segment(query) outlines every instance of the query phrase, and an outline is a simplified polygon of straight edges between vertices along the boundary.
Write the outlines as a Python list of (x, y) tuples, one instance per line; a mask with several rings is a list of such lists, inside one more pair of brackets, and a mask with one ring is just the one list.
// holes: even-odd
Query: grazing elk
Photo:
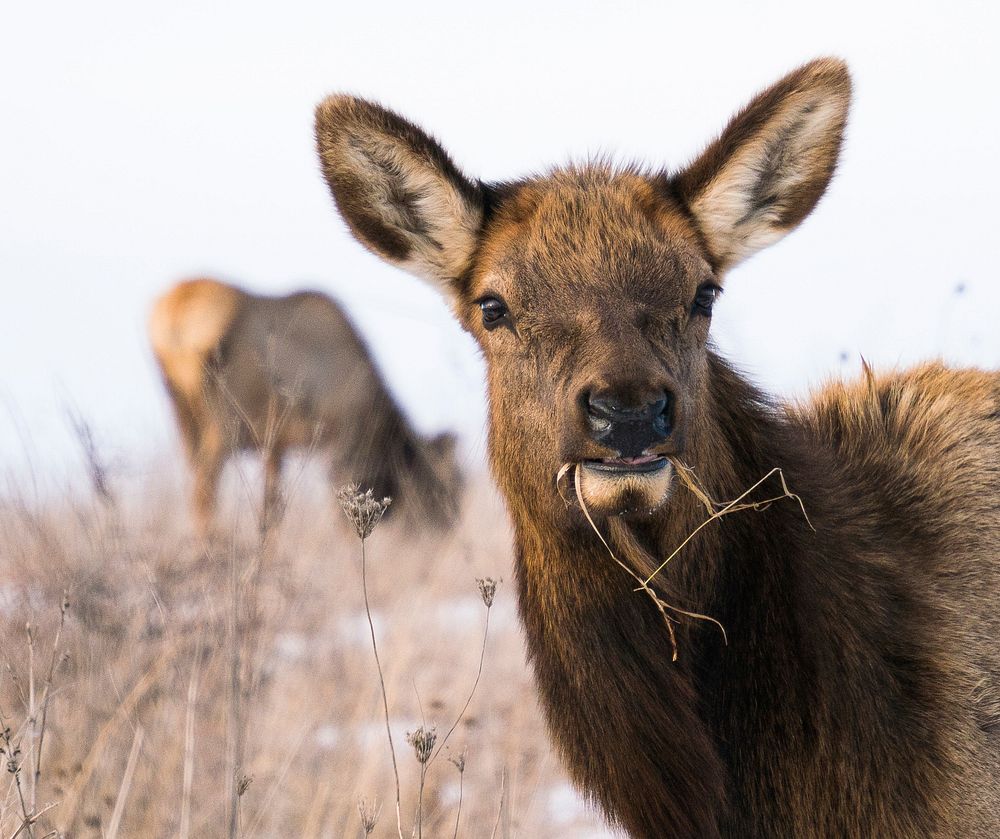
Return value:
[[(835, 168), (850, 100), (851, 80), (843, 62), (824, 58), (799, 68), (757, 96), (690, 167), (672, 174), (593, 162), (510, 183), (489, 184), (466, 178), (432, 137), (390, 111), (361, 99), (335, 94), (318, 106), (316, 131), (323, 170), (341, 214), (362, 245), (438, 286), (482, 349), (488, 368), (491, 463), (514, 521), (520, 614), (550, 730), (572, 776), (615, 823), (636, 837), (1000, 837), (1000, 618), (997, 595), (1000, 542), (1000, 376), (931, 365), (826, 387), (810, 405), (784, 406), (771, 401), (714, 352), (708, 340), (712, 309), (728, 271), (799, 224), (819, 201)], [(661, 562), (705, 521), (707, 500), (735, 499), (777, 466), (797, 496), (711, 521), (657, 574)], [(653, 601), (628, 572), (652, 581)], [(691, 613), (715, 618), (725, 627), (729, 644), (715, 626)], [(765, 482), (746, 502), (775, 494)], [(675, 624), (679, 658), (675, 662), (668, 627)]]
[(328, 452), (332, 475), (339, 481), (354, 480), (381, 495), (391, 495), (417, 516), (444, 527), (455, 518), (461, 477), (454, 458), (454, 437), (447, 433), (425, 441), (411, 427), (389, 393), (360, 337), (336, 303), (324, 294), (306, 291), (280, 297), (259, 296), (211, 279), (195, 279), (179, 283), (155, 301), (149, 323), (151, 343), (173, 406), (194, 475), (193, 509), (199, 532), (207, 533), (213, 516), (218, 480), (227, 458), (236, 451), (255, 448), (263, 455), (265, 478), (261, 524), (272, 522), (280, 508), (279, 480), (283, 456), (290, 447), (314, 447)]

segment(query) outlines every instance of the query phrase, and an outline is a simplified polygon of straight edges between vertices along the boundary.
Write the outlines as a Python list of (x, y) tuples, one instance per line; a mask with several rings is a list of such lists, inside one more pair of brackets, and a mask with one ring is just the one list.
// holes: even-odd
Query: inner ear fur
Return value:
[(416, 126), (386, 108), (357, 97), (335, 94), (321, 102), (316, 111), (316, 139), (322, 170), (338, 208), (356, 238), (372, 252), (434, 284), (448, 295), (455, 293), (458, 280), (466, 273), (477, 244), (484, 213), (484, 196), (481, 184), (464, 176), (437, 141)]
[(673, 179), (673, 185), (698, 225), (718, 271), (728, 269), (789, 232), (812, 211), (829, 184), (838, 159), (851, 96), (851, 79), (844, 61), (826, 57), (806, 64), (756, 96), (694, 163)]

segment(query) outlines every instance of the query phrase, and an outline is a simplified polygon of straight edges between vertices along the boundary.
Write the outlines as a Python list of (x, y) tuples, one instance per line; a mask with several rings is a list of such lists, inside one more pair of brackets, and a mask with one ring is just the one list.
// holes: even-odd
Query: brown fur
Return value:
[(199, 531), (206, 532), (213, 517), (218, 479), (226, 459), (237, 450), (255, 449), (264, 457), (265, 485), (262, 523), (270, 522), (280, 509), (279, 479), (283, 455), (291, 448), (324, 450), (331, 463), (331, 477), (342, 484), (352, 480), (409, 507), (415, 518), (428, 518), (436, 525), (448, 525), (455, 517), (460, 478), (453, 454), (454, 438), (446, 434), (427, 441), (415, 433), (392, 399), (359, 336), (334, 300), (317, 292), (301, 292), (283, 297), (258, 296), (214, 280), (196, 279), (179, 283), (156, 301), (149, 322), (150, 339), (169, 394), (195, 478), (193, 505)]
[[(690, 168), (672, 175), (592, 163), (513, 183), (489, 185), (467, 181), (428, 135), (376, 105), (344, 96), (328, 98), (317, 110), (317, 136), (324, 168), (339, 208), (366, 247), (439, 285), (483, 351), (488, 367), (491, 461), (515, 525), (520, 608), (532, 663), (552, 734), (573, 777), (615, 823), (636, 837), (994, 837), (1000, 834), (1000, 620), (996, 609), (1000, 539), (1000, 375), (933, 365), (828, 386), (811, 403), (783, 408), (759, 392), (711, 349), (710, 319), (693, 304), (704, 283), (721, 284), (727, 270), (792, 229), (817, 204), (834, 170), (848, 108), (851, 82), (843, 62), (825, 58), (804, 66), (756, 98)], [(665, 601), (721, 620), (730, 643), (709, 622), (688, 621), (679, 628), (680, 660), (672, 663), (669, 635), (654, 605), (610, 557), (579, 508), (562, 500), (554, 480), (562, 465), (614, 457), (588, 430), (585, 407), (594, 392), (614, 394), (637, 405), (664, 391), (674, 399), (672, 432), (654, 451), (688, 464), (713, 499), (733, 499), (777, 466), (804, 504), (809, 522), (791, 499), (729, 516), (704, 528), (652, 584)], [(636, 568), (653, 570), (707, 515), (697, 498), (677, 481), (603, 480), (589, 475), (578, 489), (616, 554)], [(433, 219), (401, 212), (415, 201), (399, 197), (423, 166), (425, 187), (447, 182)], [(472, 245), (449, 255), (446, 271), (429, 233), (483, 218)], [(510, 315), (488, 331), (478, 304), (485, 298), (504, 300)], [(393, 165), (343, 152), (351, 148), (393, 148)], [(400, 237), (423, 242), (404, 251), (384, 244)]]

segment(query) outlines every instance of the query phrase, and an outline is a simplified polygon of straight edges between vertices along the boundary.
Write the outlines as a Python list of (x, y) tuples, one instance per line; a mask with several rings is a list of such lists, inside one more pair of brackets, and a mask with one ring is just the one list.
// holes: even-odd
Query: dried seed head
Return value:
[(9, 728), (5, 733), (6, 748), (0, 747), (0, 755), (6, 756), (6, 768), (9, 773), (15, 775), (19, 772), (21, 765), (21, 750), (19, 745), (12, 745), (9, 738)]
[(486, 578), (477, 578), (477, 582), (483, 601), (487, 608), (491, 608), (493, 604), (497, 586), (502, 583), (502, 579), (496, 579), (488, 577)]
[(422, 764), (426, 764), (430, 758), (437, 739), (436, 729), (432, 728), (428, 728), (421, 726), (411, 733), (407, 732), (406, 737), (407, 741), (414, 749), (418, 761)]
[(4, 745), (0, 749), (0, 754), (6, 758), (6, 767), (8, 772), (16, 776), (19, 772), (21, 767), (21, 761), (20, 759), (21, 751), (19, 743), (12, 743), (11, 738), (11, 730), (9, 726), (5, 726), (0, 732), (0, 736)]
[(238, 797), (242, 797), (246, 792), (253, 780), (253, 776), (247, 775), (240, 772), (237, 776), (237, 793)]
[(370, 835), (374, 830), (381, 811), (381, 806), (375, 798), (369, 801), (364, 797), (360, 797), (358, 804), (358, 809), (361, 821), (362, 827), (366, 836)]
[(341, 489), (338, 493), (338, 500), (345, 514), (354, 526), (359, 537), (363, 540), (369, 537), (377, 526), (391, 503), (392, 499), (387, 496), (380, 501), (374, 498), (371, 489), (361, 493), (357, 484), (349, 484)]
[(466, 762), (466, 750), (464, 749), (458, 757), (451, 757), (447, 759), (454, 764), (460, 773), (464, 773)]

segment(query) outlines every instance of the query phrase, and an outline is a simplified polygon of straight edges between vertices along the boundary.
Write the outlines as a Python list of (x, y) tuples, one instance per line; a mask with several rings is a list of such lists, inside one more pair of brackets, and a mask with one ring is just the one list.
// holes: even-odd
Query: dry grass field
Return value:
[[(252, 511), (260, 487), (253, 467), (243, 462), (230, 470), (219, 536), (210, 546), (194, 542), (186, 513), (183, 478), (175, 464), (149, 470), (141, 480), (103, 483), (97, 469), (90, 484), (40, 502), (23, 486), (8, 487), (0, 504), (0, 711), (6, 728), (3, 787), (0, 793), (0, 837), (363, 837), (358, 799), (376, 800), (380, 813), (371, 836), (398, 836), (392, 763), (362, 584), (360, 543), (314, 465), (290, 465), (285, 519), (261, 541)], [(512, 585), (501, 583), (488, 611), (476, 578), (511, 578), (510, 536), (503, 507), (487, 477), (470, 478), (459, 526), (443, 538), (388, 517), (366, 542), (368, 595), (384, 675), (401, 795), (402, 834), (406, 837), (592, 837), (608, 833), (572, 792), (548, 743), (525, 660)], [(435, 730), (437, 751), (473, 689), (482, 653), (483, 673), (467, 710), (443, 748), (423, 767), (406, 733)]]

